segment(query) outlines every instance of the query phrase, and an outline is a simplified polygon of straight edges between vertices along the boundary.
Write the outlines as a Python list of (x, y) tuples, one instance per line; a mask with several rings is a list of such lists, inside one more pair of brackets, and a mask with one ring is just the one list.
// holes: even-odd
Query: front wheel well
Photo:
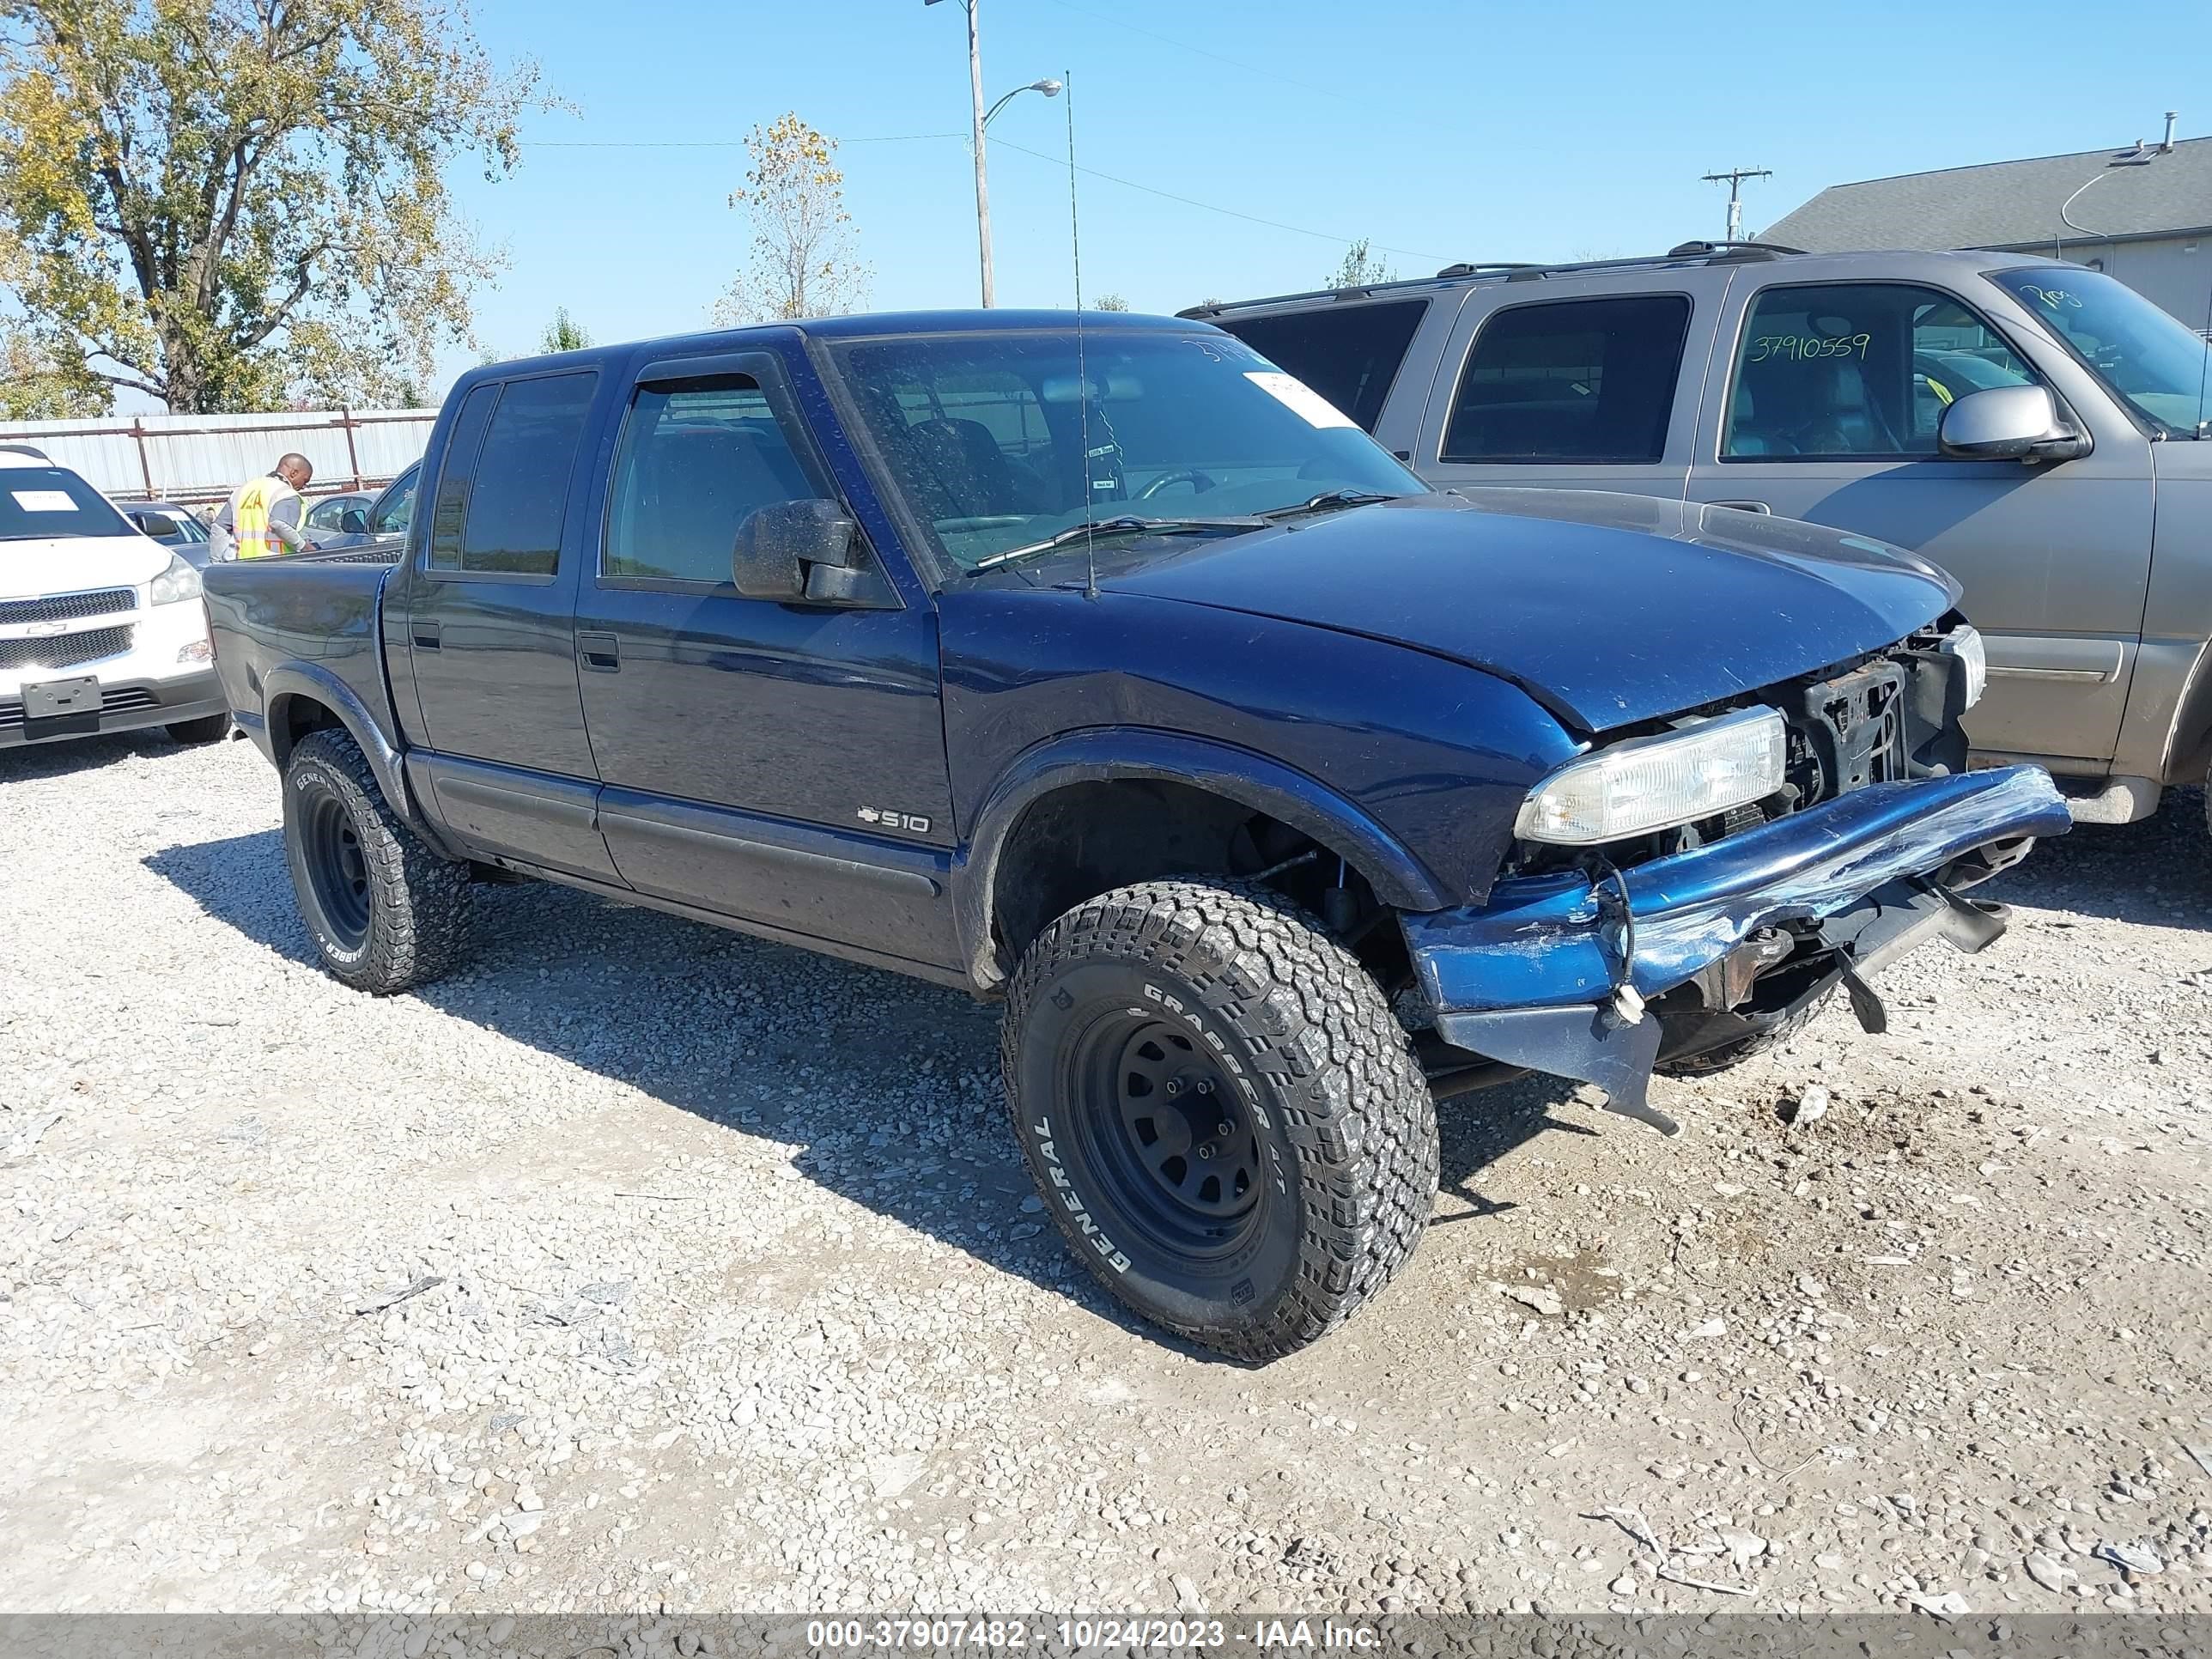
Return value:
[(1029, 804), (1009, 831), (992, 872), (990, 926), (1001, 962), (1013, 963), (1056, 917), (1093, 897), (1133, 884), (1176, 876), (1210, 876), (1244, 881), (1259, 880), (1321, 917), (1387, 985), (1397, 976), (1405, 954), (1398, 929), (1375, 925), (1395, 914), (1378, 901), (1366, 875), (1340, 854), (1304, 832), (1247, 805), (1193, 785), (1159, 778), (1119, 778), (1070, 783)]

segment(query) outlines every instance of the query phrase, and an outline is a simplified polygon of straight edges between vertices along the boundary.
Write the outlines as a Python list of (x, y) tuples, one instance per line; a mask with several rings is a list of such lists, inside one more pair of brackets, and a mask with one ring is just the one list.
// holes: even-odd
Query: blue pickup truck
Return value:
[(1865, 538), (1723, 508), (1595, 493), (1431, 490), (1316, 393), (1205, 323), (997, 311), (807, 321), (489, 365), (459, 380), (435, 423), (406, 541), (394, 552), (215, 566), (204, 578), (219, 671), (234, 717), (281, 771), (289, 872), (320, 961), (347, 985), (385, 994), (431, 981), (457, 962), (477, 884), (541, 878), (1005, 1000), (1004, 1074), (1016, 1139), (1069, 1248), (1128, 1305), (1196, 1343), (1259, 1362), (1319, 1339), (1379, 1291), (1415, 1247), (1437, 1182), (1436, 1103), (1530, 1069), (1595, 1083), (1613, 1109), (1672, 1129), (1646, 1098), (1652, 1072), (1717, 1069), (1779, 1039), (1839, 988), (1870, 1030), (1884, 1018), (1871, 974), (1927, 938), (1978, 951), (2003, 931), (2003, 910), (1963, 895), (2069, 821), (2040, 769), (1967, 770), (1959, 718), (1981, 692), (1980, 645), (1940, 570)]

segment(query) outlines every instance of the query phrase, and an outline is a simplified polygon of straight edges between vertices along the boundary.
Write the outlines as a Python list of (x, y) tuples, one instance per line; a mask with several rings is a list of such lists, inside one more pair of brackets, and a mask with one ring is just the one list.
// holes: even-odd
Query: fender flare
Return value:
[(2175, 714), (2167, 732), (2160, 781), (2173, 787), (2203, 781), (2204, 769), (2212, 764), (2212, 644), (2207, 644), (2200, 651), (2177, 698)]
[(1259, 754), (1212, 739), (1145, 727), (1100, 727), (1048, 738), (1021, 752), (1000, 775), (975, 812), (963, 852), (955, 863), (951, 884), (956, 927), (974, 984), (987, 990), (1004, 982), (992, 933), (998, 868), (1008, 838), (1031, 805), (1063, 787), (1105, 780), (1157, 780), (1193, 786), (1273, 817), (1323, 846), (1360, 872), (1383, 902), (1417, 914), (1445, 908), (1456, 902), (1418, 858), (1365, 810), (1309, 775)]
[(329, 708), (362, 750), (389, 809), (441, 852), (447, 850), (443, 839), (413, 801), (406, 782), (403, 758), (359, 695), (331, 670), (313, 662), (291, 659), (261, 676), (268, 754), (281, 773), (289, 757), (289, 745), (285, 737), (287, 705), (295, 699), (304, 699)]

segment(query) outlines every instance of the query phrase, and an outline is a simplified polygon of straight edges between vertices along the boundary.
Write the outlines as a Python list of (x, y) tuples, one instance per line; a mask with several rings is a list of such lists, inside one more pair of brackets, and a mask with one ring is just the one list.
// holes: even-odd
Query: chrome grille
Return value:
[(78, 620), (137, 609), (137, 592), (132, 587), (122, 587), (21, 599), (0, 600), (0, 625)]
[(38, 668), (63, 669), (128, 653), (131, 648), (135, 629), (129, 624), (40, 637), (0, 639), (0, 672)]

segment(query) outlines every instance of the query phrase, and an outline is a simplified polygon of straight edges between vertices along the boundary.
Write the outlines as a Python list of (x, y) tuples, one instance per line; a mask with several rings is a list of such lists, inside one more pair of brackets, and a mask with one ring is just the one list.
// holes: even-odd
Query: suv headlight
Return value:
[(203, 586), (199, 570), (179, 556), (173, 554), (168, 565), (150, 584), (149, 596), (149, 605), (158, 605), (201, 598)]
[(1959, 658), (1966, 667), (1966, 707), (1971, 708), (1981, 700), (1986, 686), (1987, 676), (1986, 653), (1984, 641), (1977, 629), (1963, 623), (1942, 638), (1938, 648), (1942, 653)]
[(1616, 743), (1566, 764), (1533, 790), (1521, 806), (1515, 833), (1523, 839), (1566, 845), (1588, 845), (1620, 840), (1717, 815), (1773, 794), (1785, 783), (1786, 726), (1779, 711), (1764, 708), (1742, 710), (1656, 736)]

